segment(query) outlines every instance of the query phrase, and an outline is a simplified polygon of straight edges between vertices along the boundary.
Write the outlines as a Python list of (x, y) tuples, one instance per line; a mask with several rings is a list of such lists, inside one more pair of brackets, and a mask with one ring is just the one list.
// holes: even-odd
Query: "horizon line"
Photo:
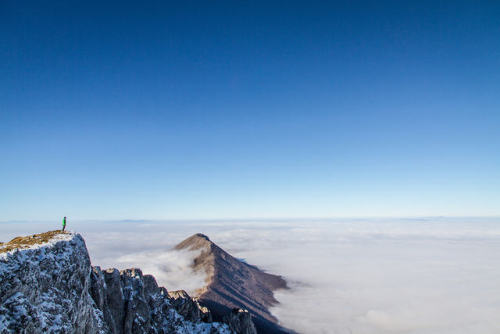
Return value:
[[(104, 222), (127, 223), (165, 222), (225, 222), (234, 221), (238, 222), (259, 221), (274, 221), (278, 222), (283, 221), (301, 221), (305, 220), (316, 221), (322, 221), (346, 219), (347, 220), (376, 219), (392, 219), (415, 220), (444, 219), (444, 218), (459, 219), (475, 218), (490, 219), (500, 218), (500, 214), (496, 215), (418, 215), (412, 216), (408, 215), (398, 216), (335, 216), (313, 217), (244, 217), (222, 218), (155, 218), (151, 219), (133, 218), (112, 218), (108, 219), (94, 218), (79, 218), (71, 219), (72, 221), (83, 222)], [(55, 220), (51, 219), (42, 219), (38, 220), (30, 219), (16, 219), (14, 220), (0, 220), (0, 224), (5, 223), (24, 223), (51, 222)]]

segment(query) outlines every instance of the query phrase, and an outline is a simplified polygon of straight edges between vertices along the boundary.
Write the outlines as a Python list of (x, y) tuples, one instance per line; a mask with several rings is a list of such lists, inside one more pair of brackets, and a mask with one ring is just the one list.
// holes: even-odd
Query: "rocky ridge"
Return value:
[(248, 312), (237, 310), (228, 313), (222, 321), (214, 322), (210, 310), (191, 298), (185, 291), (168, 291), (163, 287), (159, 287), (154, 277), (150, 275), (143, 275), (140, 269), (133, 268), (120, 271), (116, 269), (105, 269), (91, 266), (88, 252), (83, 238), (78, 234), (54, 231), (43, 234), (14, 239), (15, 243), (0, 244), (0, 333), (98, 333), (102, 334), (169, 333), (239, 333), (252, 334), (256, 333)]
[(246, 309), (251, 315), (256, 328), (259, 333), (289, 333), (290, 331), (281, 327), (275, 317), (270, 313), (269, 308), (279, 302), (274, 298), (273, 291), (280, 289), (287, 289), (286, 281), (280, 276), (267, 273), (254, 266), (235, 258), (211, 241), (206, 235), (199, 233), (188, 238), (177, 245), (174, 249), (181, 250), (195, 251), (199, 253), (195, 258), (192, 266), (195, 271), (200, 271), (206, 273), (206, 286), (196, 292), (196, 297), (201, 304), (209, 308), (213, 313), (215, 320), (227, 320), (228, 316), (242, 314), (237, 311), (232, 312), (233, 309)]

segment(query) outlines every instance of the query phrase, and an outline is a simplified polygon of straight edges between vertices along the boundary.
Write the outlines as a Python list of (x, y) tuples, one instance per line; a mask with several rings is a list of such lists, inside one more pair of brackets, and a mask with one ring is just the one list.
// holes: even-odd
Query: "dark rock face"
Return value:
[(274, 275), (261, 271), (256, 267), (245, 263), (233, 257), (215, 244), (205, 235), (198, 233), (178, 244), (174, 249), (183, 250), (200, 251), (199, 255), (194, 259), (193, 266), (194, 271), (202, 271), (207, 274), (206, 287), (198, 291), (197, 298), (201, 304), (209, 308), (217, 321), (230, 318), (235, 319), (235, 314), (243, 318), (243, 314), (234, 313), (232, 309), (244, 309), (248, 310), (259, 333), (285, 333), (289, 331), (280, 327), (277, 320), (267, 309), (279, 302), (272, 296), (275, 289), (287, 288), (286, 281), (280, 276)]
[[(115, 320), (119, 324), (123, 323), (123, 312), (121, 308), (121, 301), (123, 297), (119, 284), (113, 284), (108, 279), (109, 284), (106, 283), (105, 272), (102, 272), (99, 267), (93, 267), (91, 274), (91, 285), (90, 292), (97, 308), (103, 313), (103, 322), (107, 325), (107, 329), (114, 333), (118, 332)], [(117, 270), (118, 280), (119, 282), (119, 274)]]
[(234, 309), (223, 317), (223, 322), (229, 324), (229, 328), (233, 331), (237, 333), (246, 334), (252, 334), (257, 332), (252, 321), (251, 314), (246, 310), (238, 309)]
[(186, 320), (197, 321), (212, 322), (212, 318), (211, 313), (206, 307), (201, 306), (198, 302), (194, 300), (188, 295), (186, 291), (182, 290), (172, 291), (168, 292), (172, 305), (174, 306), (178, 313), (182, 315)]

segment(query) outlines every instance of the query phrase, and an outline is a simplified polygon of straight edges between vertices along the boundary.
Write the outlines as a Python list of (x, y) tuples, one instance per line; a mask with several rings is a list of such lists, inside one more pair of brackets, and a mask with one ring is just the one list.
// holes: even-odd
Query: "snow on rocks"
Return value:
[(104, 333), (100, 314), (94, 310), (94, 303), (88, 292), (90, 284), (90, 259), (83, 239), (79, 234), (67, 233), (56, 233), (43, 243), (34, 243), (26, 245), (19, 243), (21, 247), (0, 254), (0, 333)]

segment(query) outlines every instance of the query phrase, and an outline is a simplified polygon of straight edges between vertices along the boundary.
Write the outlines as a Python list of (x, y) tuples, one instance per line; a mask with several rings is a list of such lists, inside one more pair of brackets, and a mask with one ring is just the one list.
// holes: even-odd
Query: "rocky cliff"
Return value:
[(0, 333), (127, 333), (256, 333), (249, 314), (239, 310), (230, 314), (221, 322), (213, 322), (210, 310), (191, 298), (183, 291), (168, 292), (165, 288), (158, 286), (154, 277), (150, 275), (143, 275), (139, 269), (129, 269), (121, 271), (114, 269), (102, 270), (98, 267), (92, 267), (83, 238), (78, 234), (55, 231), (37, 235), (17, 238), (6, 244), (0, 244)]
[(273, 296), (274, 290), (287, 288), (286, 281), (280, 276), (267, 273), (254, 266), (241, 261), (235, 258), (211, 241), (205, 234), (195, 234), (178, 244), (175, 248), (181, 250), (199, 251), (199, 255), (193, 260), (193, 270), (206, 273), (206, 286), (198, 291), (197, 298), (201, 304), (209, 308), (213, 313), (216, 320), (227, 319), (232, 315), (240, 315), (240, 311), (231, 312), (232, 309), (247, 309), (259, 333), (286, 333), (291, 332), (279, 326), (277, 319), (269, 312), (269, 308), (279, 302)]
[[(45, 333), (52, 332), (71, 333), (106, 333), (101, 312), (96, 308), (92, 298), (89, 293), (91, 282), (90, 272), (91, 268), (90, 261), (83, 239), (79, 235), (55, 233), (47, 237), (46, 241), (36, 236), (23, 239), (18, 237), (10, 243), (1, 247), (6, 251), (0, 254), (0, 333)], [(20, 248), (12, 248), (13, 244)]]

